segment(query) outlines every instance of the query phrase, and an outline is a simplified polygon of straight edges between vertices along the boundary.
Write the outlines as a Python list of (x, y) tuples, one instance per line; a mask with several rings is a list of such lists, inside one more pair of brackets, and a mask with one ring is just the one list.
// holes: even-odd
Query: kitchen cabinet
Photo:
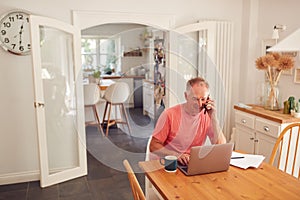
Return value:
[(251, 105), (253, 109), (247, 109), (234, 106), (235, 112), (235, 124), (236, 130), (235, 149), (247, 153), (264, 155), (266, 157), (265, 161), (269, 163), (270, 156), (275, 143), (282, 130), (291, 123), (300, 121), (300, 119), (298, 119), (286, 114), (282, 114), (282, 111), (270, 111), (263, 108), (255, 105)]
[(154, 119), (154, 83), (150, 81), (146, 80), (143, 80), (143, 114), (146, 115), (147, 115), (153, 119)]

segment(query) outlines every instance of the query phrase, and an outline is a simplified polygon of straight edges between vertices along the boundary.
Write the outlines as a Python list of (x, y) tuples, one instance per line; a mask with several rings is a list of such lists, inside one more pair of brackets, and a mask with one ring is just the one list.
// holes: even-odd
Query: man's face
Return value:
[(208, 95), (208, 89), (205, 84), (204, 82), (199, 82), (192, 87), (190, 91), (185, 93), (185, 96), (187, 103), (186, 102), (187, 107), (186, 107), (188, 112), (192, 115), (195, 115), (201, 112), (204, 107), (205, 102), (206, 103)]

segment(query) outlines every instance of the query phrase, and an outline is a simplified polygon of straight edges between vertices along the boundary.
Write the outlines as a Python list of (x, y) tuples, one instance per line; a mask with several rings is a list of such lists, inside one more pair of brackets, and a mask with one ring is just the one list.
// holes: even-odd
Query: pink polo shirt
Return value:
[(183, 108), (183, 104), (180, 104), (165, 110), (160, 116), (153, 133), (153, 137), (154, 137), (162, 142), (166, 148), (181, 153), (190, 153), (191, 146), (199, 146), (204, 144), (207, 135), (208, 136), (213, 134), (211, 126), (211, 120), (208, 114), (204, 114), (204, 111), (202, 111), (198, 114), (194, 116), (189, 115)]

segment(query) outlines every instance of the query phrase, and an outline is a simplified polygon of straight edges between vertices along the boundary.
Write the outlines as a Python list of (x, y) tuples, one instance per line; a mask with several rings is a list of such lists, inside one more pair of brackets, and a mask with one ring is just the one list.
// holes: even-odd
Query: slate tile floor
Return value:
[[(0, 200), (99, 200), (120, 200), (133, 199), (129, 182), (127, 177), (127, 173), (110, 168), (100, 162), (87, 150), (88, 170), (88, 175), (69, 181), (45, 188), (41, 189), (39, 185), (39, 181), (37, 181), (0, 186)], [(145, 152), (147, 142), (149, 138), (142, 138), (132, 137), (123, 133), (120, 129), (112, 128), (109, 133), (109, 139), (117, 146), (128, 151), (137, 152)], [(88, 149), (91, 149), (96, 146), (101, 138), (95, 127), (87, 127), (86, 131), (87, 137)], [(130, 114), (134, 120), (139, 120), (140, 124), (146, 123), (146, 124), (150, 122), (147, 117), (142, 116), (140, 109), (131, 109)], [(138, 180), (143, 190), (144, 190), (144, 173), (136, 173)]]

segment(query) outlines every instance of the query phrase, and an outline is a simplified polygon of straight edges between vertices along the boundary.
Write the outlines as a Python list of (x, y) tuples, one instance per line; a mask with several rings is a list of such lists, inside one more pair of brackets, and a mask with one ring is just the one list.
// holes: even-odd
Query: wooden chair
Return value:
[(99, 116), (99, 115), (97, 111), (97, 106), (96, 108), (97, 103), (101, 100), (99, 88), (97, 84), (88, 84), (84, 85), (84, 107), (87, 108), (91, 108), (94, 115), (94, 121), (87, 121), (85, 122), (85, 126), (97, 126), (100, 133), (101, 132), (103, 136), (104, 134), (100, 121)]
[[(287, 173), (299, 178), (300, 174), (300, 153), (298, 150), (299, 143), (300, 127), (300, 123), (294, 123), (289, 125), (281, 132), (274, 146), (270, 159), (269, 164), (273, 165)], [(276, 164), (275, 162), (276, 159)]]
[(128, 160), (125, 159), (123, 162), (125, 168), (128, 174), (128, 177), (130, 184), (134, 199), (135, 200), (146, 200), (146, 199), (143, 192), (135, 175), (128, 161)]
[[(102, 123), (102, 127), (106, 122), (106, 136), (108, 136), (109, 127), (113, 125), (118, 123), (121, 124), (126, 124), (131, 135), (131, 131), (130, 127), (126, 110), (124, 104), (125, 102), (128, 98), (130, 94), (130, 90), (128, 85), (124, 82), (118, 82), (109, 86), (106, 90), (104, 96), (105, 101), (106, 99), (106, 104), (105, 108)], [(121, 119), (111, 119), (111, 110), (112, 106), (119, 106), (120, 109)], [(107, 115), (107, 120), (106, 117), (106, 113)], [(114, 117), (117, 118), (117, 116)], [(108, 115), (107, 113), (108, 110)]]

